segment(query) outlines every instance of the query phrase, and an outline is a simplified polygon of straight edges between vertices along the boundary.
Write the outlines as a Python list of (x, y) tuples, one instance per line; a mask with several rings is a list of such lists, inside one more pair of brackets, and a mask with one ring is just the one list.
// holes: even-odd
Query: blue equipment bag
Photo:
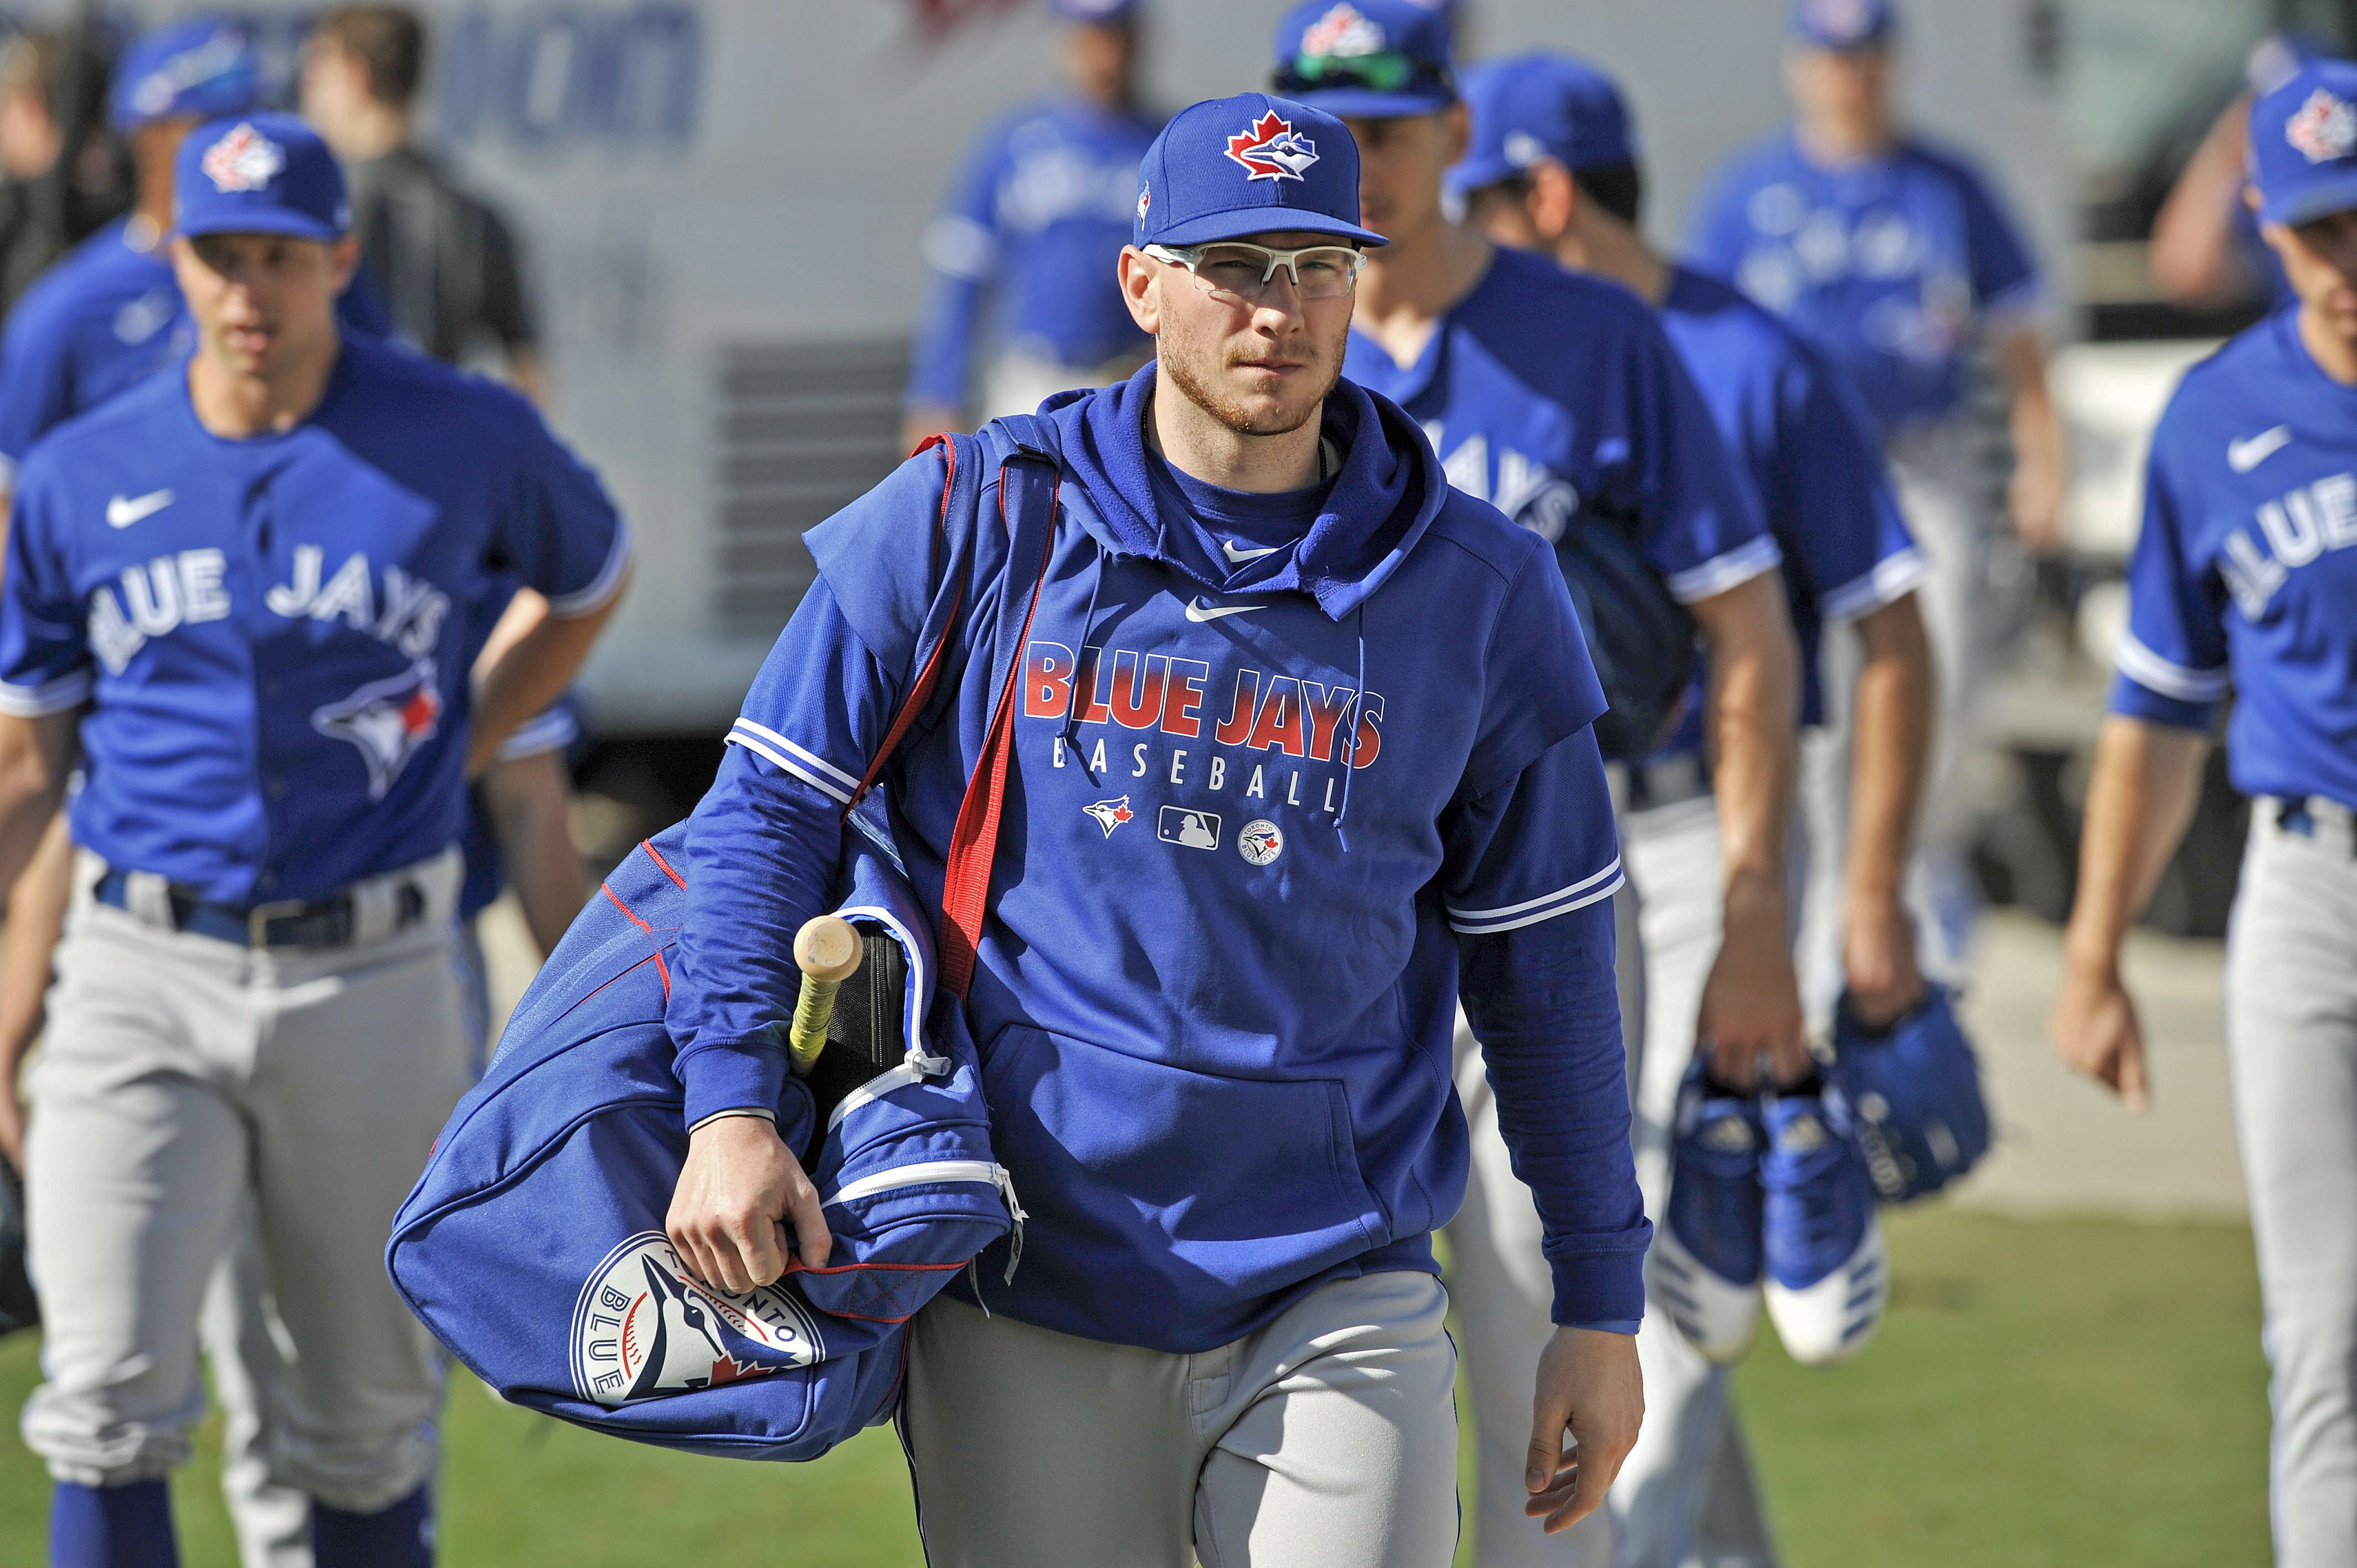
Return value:
[(1933, 983), (1919, 1008), (1879, 1032), (1868, 1031), (1854, 1018), (1845, 995), (1835, 1034), (1835, 1070), (1856, 1112), (1870, 1173), (1882, 1201), (1900, 1204), (1934, 1192), (1967, 1172), (1988, 1149), (1991, 1133), (1975, 1053), (1954, 1014), (1948, 992)]
[[(813, 1270), (796, 1258), (776, 1283), (735, 1295), (695, 1283), (665, 1234), (665, 1219), (687, 1150), (684, 1101), (664, 1020), (675, 942), (686, 908), (683, 822), (639, 846), (594, 895), (518, 1005), (483, 1081), (459, 1103), (392, 1229), (387, 1270), (411, 1309), (456, 1357), (505, 1399), (601, 1432), (703, 1455), (774, 1460), (809, 1460), (891, 1413), (899, 1390), (907, 1321), (980, 1251), (1013, 1230), (1007, 1274), (1020, 1262), (1022, 1211), (992, 1151), (977, 1055), (929, 914), (902, 871), (881, 797), (866, 793), (904, 730), (932, 701), (931, 674), (918, 682), (846, 819), (843, 916), (863, 932), (858, 1013), (899, 1029), (865, 1062), (842, 1041), (843, 1009), (811, 1079), (787, 1078), (776, 1112), (780, 1135), (812, 1172), (834, 1240), (829, 1264)], [(1045, 464), (1054, 454), (1025, 420), (1013, 432), (952, 438), (942, 518), (976, 522), (985, 462)], [(1054, 521), (1053, 491), (1027, 474), (1006, 515), (1014, 562), (1042, 561)], [(931, 671), (954, 624), (930, 629), (919, 664)], [(971, 851), (986, 891), (990, 843)], [(903, 975), (899, 996), (878, 994), (877, 977)], [(968, 935), (950, 918), (940, 922), (952, 945)], [(1006, 768), (982, 790), (995, 808)], [(968, 672), (1009, 687), (1002, 671)], [(1033, 594), (1007, 593), (1011, 615)]]

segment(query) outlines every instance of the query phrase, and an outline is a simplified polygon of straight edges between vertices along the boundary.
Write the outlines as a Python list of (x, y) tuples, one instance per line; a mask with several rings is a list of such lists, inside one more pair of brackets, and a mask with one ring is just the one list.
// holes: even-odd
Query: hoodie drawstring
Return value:
[(1344, 788), (1336, 823), (1337, 839), (1345, 854), (1350, 852), (1344, 824), (1347, 819), (1352, 778), (1356, 768), (1357, 736), (1363, 718), (1365, 689), (1364, 599), (1356, 607), (1357, 693), (1351, 715), (1351, 727), (1344, 752)]
[(1071, 751), (1092, 787), (1102, 785), (1079, 748), (1077, 711), (1082, 700), (1081, 683), (1084, 673), (1093, 686), (1094, 671), (1087, 666), (1088, 640), (1103, 580), (1106, 558), (1101, 551), (1097, 558), (1098, 569), (1093, 582), (1075, 653), (1075, 665), (1060, 742)]

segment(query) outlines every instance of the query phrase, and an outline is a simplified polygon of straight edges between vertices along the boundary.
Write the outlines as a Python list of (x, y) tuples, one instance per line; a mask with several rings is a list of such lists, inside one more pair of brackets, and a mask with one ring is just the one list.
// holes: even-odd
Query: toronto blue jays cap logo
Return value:
[(1304, 33), (1301, 44), (1302, 53), (1328, 57), (1351, 57), (1374, 54), (1385, 49), (1389, 42), (1383, 29), (1345, 0), (1319, 17)]
[(738, 1295), (695, 1283), (666, 1236), (651, 1230), (633, 1235), (608, 1254), (584, 1284), (572, 1321), (571, 1366), (576, 1390), (582, 1398), (610, 1408), (659, 1396), (714, 1388), (812, 1364), (823, 1358), (824, 1348), (810, 1313), (779, 1286), (762, 1286)]
[(2311, 163), (2322, 163), (2348, 156), (2357, 149), (2357, 109), (2322, 86), (2317, 87), (2285, 125), (2286, 141)]
[(1225, 156), (1247, 170), (1248, 179), (1303, 179), (1307, 170), (1319, 160), (1313, 142), (1297, 133), (1292, 124), (1272, 108), (1243, 131), (1228, 138)]
[(250, 123), (241, 123), (209, 147), (203, 155), (199, 166), (219, 192), (263, 190), (286, 166), (284, 150), (256, 130)]

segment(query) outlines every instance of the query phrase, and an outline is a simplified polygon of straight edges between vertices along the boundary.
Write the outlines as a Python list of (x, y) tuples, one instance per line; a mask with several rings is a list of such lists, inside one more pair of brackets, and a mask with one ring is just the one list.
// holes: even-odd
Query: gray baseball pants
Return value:
[(285, 1343), (279, 1387), (260, 1391), (271, 1478), (351, 1512), (375, 1512), (412, 1492), (432, 1474), (441, 1380), (438, 1352), (384, 1279), (381, 1255), (389, 1223), (467, 1080), (467, 1042), (449, 953), (455, 854), (412, 874), (428, 897), (425, 919), (346, 949), (312, 953), (255, 950), (163, 928), (81, 897), (60, 945), (45, 1051), (32, 1077), (28, 1166), (29, 1260), (47, 1317), (43, 1383), (25, 1408), (23, 1434), (59, 1479), (102, 1487), (160, 1476), (184, 1460), (205, 1400), (196, 1360), (202, 1302), (250, 1199)]
[(2227, 1031), (2237, 1133), (2250, 1198), (2264, 1308), (2263, 1340), (2271, 1368), (2271, 1515), (2278, 1568), (2357, 1568), (2357, 843), (2347, 810), (2318, 806), (2289, 828), (2279, 823), (2280, 803), (2258, 800), (2230, 928), (2227, 959)]
[(914, 1320), (900, 1428), (913, 1473), (930, 1568), (1448, 1568), (1457, 1540), (1455, 1351), (1446, 1329), (1447, 1294), (1433, 1276), (1394, 1271), (1321, 1285), (1259, 1331), (1214, 1350), (1185, 1356), (1079, 1339), (939, 1297)]

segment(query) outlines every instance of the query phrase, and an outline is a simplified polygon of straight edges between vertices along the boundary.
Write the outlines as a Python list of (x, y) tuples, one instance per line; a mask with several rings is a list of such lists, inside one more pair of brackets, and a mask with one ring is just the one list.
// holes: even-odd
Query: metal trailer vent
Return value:
[(901, 338), (727, 346), (721, 354), (717, 553), (714, 605), (722, 630), (768, 636), (781, 628), (814, 576), (814, 565), (801, 535), (882, 480), (900, 460), (899, 421), (909, 344)]

